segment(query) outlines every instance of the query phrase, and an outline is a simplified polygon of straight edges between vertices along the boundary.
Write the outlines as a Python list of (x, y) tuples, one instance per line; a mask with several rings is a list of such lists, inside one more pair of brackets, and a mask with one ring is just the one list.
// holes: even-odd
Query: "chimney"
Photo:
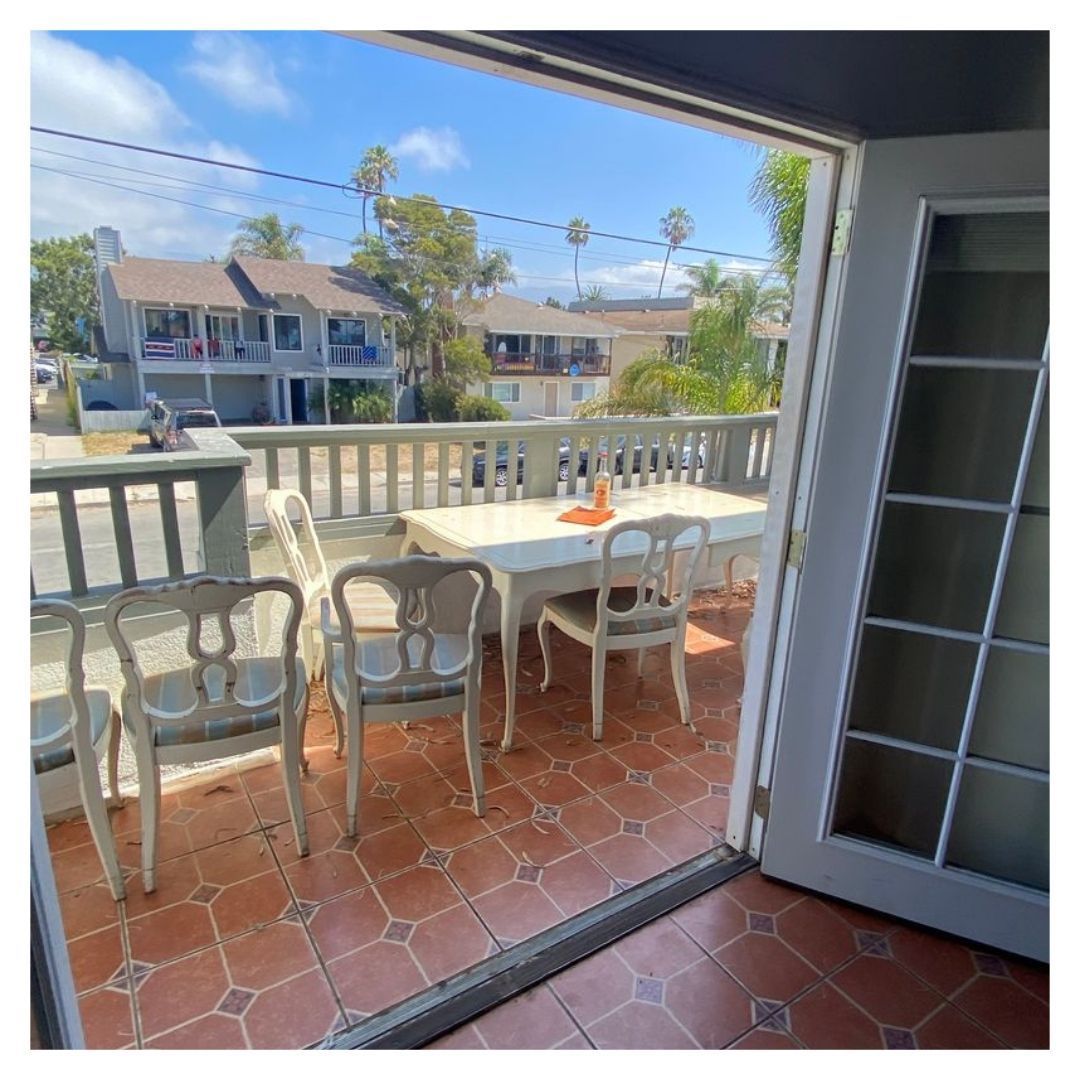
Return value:
[(110, 264), (118, 264), (123, 262), (123, 254), (119, 230), (106, 226), (95, 227), (93, 235), (96, 279), (103, 334), (109, 350), (122, 350), (126, 349), (122, 315), (109, 300), (103, 287), (106, 270)]

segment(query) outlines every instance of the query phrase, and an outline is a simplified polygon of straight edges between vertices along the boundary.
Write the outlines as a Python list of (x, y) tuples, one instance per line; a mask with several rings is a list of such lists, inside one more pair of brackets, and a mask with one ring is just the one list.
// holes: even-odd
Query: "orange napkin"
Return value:
[(607, 521), (614, 516), (615, 508), (597, 509), (589, 507), (579, 506), (560, 514), (557, 520), (586, 525), (595, 526)]

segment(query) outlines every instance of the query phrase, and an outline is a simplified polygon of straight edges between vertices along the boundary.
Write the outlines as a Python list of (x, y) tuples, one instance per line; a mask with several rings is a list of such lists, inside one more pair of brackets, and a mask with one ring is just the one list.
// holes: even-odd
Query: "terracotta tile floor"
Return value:
[[(739, 642), (753, 601), (743, 586), (728, 610), (714, 593), (696, 599), (687, 648), (687, 670), (697, 735), (680, 725), (665, 650), (656, 650), (639, 680), (630, 653), (609, 659), (603, 741), (590, 739), (589, 653), (555, 633), (557, 684), (539, 695), (542, 668), (535, 635), (524, 635), (519, 666), (519, 718), (513, 751), (499, 751), (504, 698), (497, 639), (485, 643), (483, 730), (488, 812), (483, 820), (472, 815), (458, 722), (447, 718), (367, 731), (358, 841), (344, 836), (345, 763), (332, 755), (333, 727), (320, 689), (312, 695), (304, 796), (310, 839), (310, 856), (297, 858), (277, 764), (230, 765), (163, 794), (157, 892), (144, 896), (138, 874), (139, 820), (137, 799), (112, 815), (120, 862), (131, 871), (126, 902), (112, 902), (84, 822), (66, 822), (48, 831), (87, 1044), (95, 1048), (306, 1047), (719, 842), (726, 820), (742, 679)], [(1048, 981), (1043, 970), (983, 954), (753, 877), (739, 878), (440, 1040), (445, 1047), (685, 1047), (1046, 1045)]]

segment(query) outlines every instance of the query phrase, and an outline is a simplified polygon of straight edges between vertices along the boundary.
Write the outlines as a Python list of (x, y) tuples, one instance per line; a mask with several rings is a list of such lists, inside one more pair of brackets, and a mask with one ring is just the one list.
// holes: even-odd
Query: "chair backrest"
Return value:
[[(482, 647), (482, 613), (491, 589), (491, 573), (483, 563), (474, 559), (413, 555), (402, 558), (351, 564), (338, 571), (330, 586), (331, 601), (342, 633), (345, 671), (356, 673), (365, 684), (382, 688), (400, 687), (458, 679), (465, 677), (478, 679)], [(356, 625), (346, 595), (346, 587), (356, 579), (371, 580), (383, 586), (396, 600), (396, 631), (380, 634), (376, 642), (369, 637), (360, 648)], [(462, 609), (459, 618), (436, 598), (437, 587), (458, 575), (469, 577), (476, 586), (471, 607)], [(440, 648), (452, 638), (465, 638), (465, 649), (452, 652)], [(379, 658), (379, 670), (357, 665), (366, 653)], [(455, 633), (445, 628), (455, 625), (461, 628)]]
[(70, 631), (65, 667), (65, 692), (70, 704), (70, 717), (64, 725), (46, 737), (31, 738), (31, 753), (37, 755), (72, 743), (77, 757), (88, 755), (87, 760), (93, 760), (93, 745), (89, 704), (85, 692), (85, 676), (83, 664), (86, 635), (85, 622), (79, 609), (69, 602), (57, 599), (31, 601), (30, 610), (31, 618), (50, 616), (63, 620)]
[[(158, 586), (133, 587), (114, 595), (105, 608), (105, 627), (118, 655), (125, 684), (126, 703), (136, 720), (145, 723), (209, 722), (220, 719), (249, 717), (280, 705), (282, 725), (295, 720), (293, 709), (297, 684), (297, 647), (303, 604), (299, 587), (284, 578), (235, 579), (204, 576)], [(186, 693), (174, 695), (180, 708), (168, 709), (153, 706), (145, 697), (146, 675), (140, 667), (134, 645), (139, 635), (137, 618), (123, 616), (134, 605), (157, 607), (186, 619), (185, 647), (188, 659)], [(232, 619), (235, 608), (262, 593), (281, 593), (289, 599), (289, 611), (283, 624), (281, 650), (275, 658), (281, 662), (281, 683), (271, 684), (256, 697), (242, 698), (236, 690), (240, 668), (236, 656), (238, 641)], [(220, 645), (204, 642), (205, 631), (216, 624)]]
[[(273, 536), (286, 565), (290, 577), (301, 590), (306, 611), (314, 598), (324, 595), (329, 585), (328, 569), (315, 530), (309, 505), (302, 493), (294, 489), (268, 489), (264, 497), (264, 510)], [(311, 546), (310, 557), (302, 549), (296, 529), (290, 515), (290, 510), (297, 511)]]
[[(626, 622), (660, 614), (680, 617), (688, 607), (693, 577), (701, 560), (709, 534), (709, 523), (704, 517), (666, 514), (618, 523), (606, 532), (602, 550), (602, 580), (597, 599), (598, 627), (607, 622)], [(631, 573), (637, 577), (635, 604), (628, 610), (612, 610), (608, 604), (613, 578), (627, 576)], [(614, 566), (613, 559), (622, 557), (622, 553), (614, 550), (616, 545), (633, 550), (635, 557), (641, 536), (645, 541), (638, 568), (633, 571)], [(675, 581), (676, 550), (689, 552)], [(641, 534), (636, 542), (626, 543), (632, 534)]]

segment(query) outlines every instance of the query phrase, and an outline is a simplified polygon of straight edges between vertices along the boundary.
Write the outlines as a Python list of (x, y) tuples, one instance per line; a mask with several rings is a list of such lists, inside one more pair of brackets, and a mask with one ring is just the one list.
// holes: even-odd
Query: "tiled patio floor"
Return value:
[[(739, 642), (753, 600), (744, 595), (725, 610), (714, 593), (696, 601), (687, 646), (687, 669), (698, 735), (679, 725), (665, 649), (656, 651), (639, 681), (630, 653), (609, 660), (603, 742), (589, 737), (589, 653), (555, 633), (557, 683), (543, 696), (536, 691), (542, 672), (534, 634), (522, 640), (517, 743), (509, 754), (498, 750), (503, 699), (497, 640), (486, 645), (483, 708), (488, 814), (472, 816), (458, 724), (451, 718), (368, 730), (359, 841), (344, 837), (345, 766), (332, 753), (332, 725), (320, 690), (314, 693), (308, 731), (310, 769), (303, 786), (312, 851), (298, 859), (276, 763), (232, 766), (163, 794), (157, 892), (145, 896), (138, 876), (138, 801), (132, 800), (112, 818), (121, 862), (132, 871), (126, 902), (112, 902), (84, 822), (67, 822), (48, 831), (87, 1044), (96, 1047), (304, 1047), (718, 843), (725, 824), (742, 679)], [(923, 934), (764, 881), (755, 875), (732, 882), (448, 1036), (442, 1046), (586, 1046), (969, 1045), (998, 1036), (1010, 1045), (1046, 1044), (1046, 973), (951, 944), (931, 946)]]

